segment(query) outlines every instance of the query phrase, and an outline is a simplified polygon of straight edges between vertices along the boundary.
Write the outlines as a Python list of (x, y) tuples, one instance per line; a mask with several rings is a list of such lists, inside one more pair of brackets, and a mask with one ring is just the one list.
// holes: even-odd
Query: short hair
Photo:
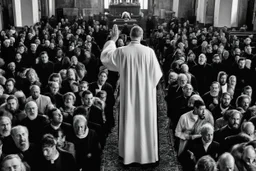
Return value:
[(16, 83), (16, 82), (14, 78), (8, 78), (5, 83), (5, 86), (8, 82), (12, 82), (14, 86)]
[(3, 118), (7, 118), (11, 121), (9, 122), (12, 123), (13, 115), (9, 112), (3, 109), (0, 109), (0, 120), (2, 120)]
[(28, 136), (29, 134), (29, 132), (27, 127), (26, 126), (19, 125), (15, 126), (11, 129), (11, 134), (13, 138), (14, 134), (17, 130), (24, 129)]
[(12, 100), (12, 99), (16, 100), (17, 104), (19, 103), (19, 102), (16, 96), (14, 95), (9, 95), (7, 99), (7, 101)]
[(205, 106), (205, 104), (203, 100), (196, 100), (194, 103), (194, 107), (199, 108), (201, 106)]
[(218, 166), (223, 165), (226, 160), (231, 160), (235, 165), (235, 160), (233, 156), (228, 152), (226, 152), (222, 154), (219, 158), (217, 162), (217, 166), (220, 167)]
[(247, 90), (252, 90), (252, 87), (249, 85), (248, 85), (243, 88), (243, 92), (245, 92)]
[(49, 77), (48, 81), (53, 81), (53, 78), (59, 78), (60, 82), (60, 85), (62, 83), (62, 79), (60, 75), (60, 73), (52, 73)]
[(25, 110), (27, 110), (28, 106), (31, 104), (35, 104), (38, 109), (38, 106), (36, 102), (34, 101), (30, 101), (26, 103), (25, 106)]
[(55, 138), (52, 134), (45, 134), (42, 139), (41, 142), (42, 147), (52, 147), (57, 145), (57, 142)]
[(200, 133), (201, 135), (205, 133), (210, 130), (214, 131), (214, 129), (213, 125), (209, 123), (206, 123), (203, 125), (202, 126), (200, 129)]
[(241, 57), (238, 59), (238, 63), (241, 61), (245, 61), (247, 59), (243, 57)]
[(248, 127), (253, 127), (251, 128), (255, 129), (255, 127), (253, 123), (249, 121), (245, 121), (247, 122), (243, 122), (241, 126), (241, 132), (246, 133), (246, 135), (248, 131)]
[(63, 95), (63, 99), (64, 101), (67, 96), (72, 96), (75, 103), (76, 99), (76, 97), (74, 93), (70, 92), (68, 92)]
[(1, 171), (3, 168), (3, 166), (5, 162), (9, 160), (16, 159), (20, 162), (21, 171), (26, 171), (26, 168), (23, 162), (22, 161), (21, 157), (17, 154), (10, 154), (6, 156), (5, 156), (2, 161), (1, 164)]
[(132, 28), (130, 32), (130, 35), (131, 39), (135, 39), (139, 38), (143, 36), (143, 29), (139, 26), (137, 25), (133, 27)]
[(226, 95), (230, 96), (231, 100), (233, 97), (229, 92), (224, 92), (223, 94), (222, 92), (221, 99), (223, 99)]
[(89, 90), (85, 90), (82, 94), (82, 98), (86, 97), (84, 96), (87, 95), (91, 94), (93, 93)]
[(31, 92), (34, 88), (38, 88), (40, 91), (40, 86), (36, 85), (32, 85), (30, 86), (30, 90)]
[(247, 98), (248, 99), (249, 99), (250, 104), (251, 102), (251, 98), (247, 95), (243, 94), (239, 96), (236, 100), (236, 107), (241, 107), (242, 103), (243, 100)]
[(203, 156), (197, 161), (196, 167), (195, 165), (196, 171), (216, 171), (217, 165), (215, 161), (211, 156), (207, 155)]
[(229, 118), (233, 117), (234, 115), (238, 113), (240, 115), (240, 119), (242, 116), (241, 112), (235, 109), (232, 109), (228, 111), (230, 112)]
[[(39, 54), (39, 58), (40, 57), (45, 54), (48, 56), (48, 55), (47, 51), (43, 51)], [(47, 41), (47, 40), (46, 39), (46, 41)]]
[(107, 97), (107, 92), (104, 90), (100, 90), (96, 95), (96, 97), (101, 97), (102, 95), (106, 95)]
[(88, 122), (85, 116), (81, 114), (78, 114), (74, 116), (73, 119), (73, 126), (79, 121), (84, 121), (87, 126), (87, 124)]
[(54, 107), (48, 111), (48, 115), (49, 119), (52, 119), (53, 117), (53, 113), (58, 110), (60, 110), (58, 108)]
[(89, 83), (86, 81), (81, 81), (80, 80), (79, 85), (86, 84), (88, 85)]
[(188, 101), (188, 106), (191, 105), (193, 105), (190, 107), (193, 107), (196, 100), (203, 100), (199, 94), (195, 94), (191, 96)]
[(191, 86), (193, 90), (193, 86), (189, 83), (188, 83), (185, 85), (184, 86), (182, 89), (189, 88), (187, 87)]

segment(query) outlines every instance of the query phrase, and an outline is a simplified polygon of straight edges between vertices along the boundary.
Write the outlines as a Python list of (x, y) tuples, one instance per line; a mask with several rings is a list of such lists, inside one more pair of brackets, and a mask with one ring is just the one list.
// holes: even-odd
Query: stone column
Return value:
[(15, 0), (11, 1), (13, 2), (13, 7), (14, 21), (14, 25), (18, 27), (22, 27), (22, 20), (21, 5), (21, 0)]
[(214, 26), (217, 27), (222, 27), (227, 26), (228, 28), (233, 27), (238, 27), (241, 22), (240, 20), (239, 22), (239, 8), (241, 7), (240, 5), (242, 0), (215, 0), (215, 4), (214, 19)]
[(175, 16), (179, 18), (183, 18), (187, 19), (192, 16), (194, 16), (193, 9), (193, 0), (173, 0), (173, 4), (172, 9), (175, 13)]
[(26, 25), (30, 26), (34, 24), (39, 21), (39, 15), (38, 0), (13, 0), (14, 19), (14, 25), (18, 27), (21, 27)]

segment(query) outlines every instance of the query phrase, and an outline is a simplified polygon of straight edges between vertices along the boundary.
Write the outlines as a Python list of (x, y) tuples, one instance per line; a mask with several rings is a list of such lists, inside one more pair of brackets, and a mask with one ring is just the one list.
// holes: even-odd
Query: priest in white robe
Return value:
[(120, 103), (119, 126), (119, 156), (123, 158), (123, 163), (126, 165), (133, 163), (146, 164), (155, 163), (159, 162), (158, 145), (157, 110), (157, 106), (156, 87), (159, 81), (162, 76), (162, 72), (154, 51), (150, 48), (141, 44), (140, 41), (143, 36), (143, 31), (141, 27), (135, 26), (132, 28), (130, 33), (131, 41), (127, 46), (116, 48), (115, 43), (119, 35), (119, 31), (117, 25), (114, 25), (111, 34), (111, 39), (104, 46), (101, 56), (102, 63), (110, 70), (119, 72), (120, 76)]

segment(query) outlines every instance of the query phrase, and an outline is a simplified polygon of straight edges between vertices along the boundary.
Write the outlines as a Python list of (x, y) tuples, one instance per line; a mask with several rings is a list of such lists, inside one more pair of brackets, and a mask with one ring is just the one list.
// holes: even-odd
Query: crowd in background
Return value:
[[(91, 17), (87, 20), (79, 18), (72, 22), (67, 19), (56, 20), (54, 16), (30, 27), (26, 26), (20, 29), (11, 27), (0, 32), (1, 49), (0, 68), (0, 115), (1, 169), (6, 170), (11, 168), (12, 161), (19, 163), (20, 170), (73, 170), (100, 170), (101, 154), (104, 147), (106, 138), (115, 124), (113, 113), (113, 109), (116, 99), (114, 93), (118, 88), (118, 73), (109, 71), (101, 64), (100, 55), (104, 44), (109, 36), (108, 20), (104, 15), (98, 21)], [(218, 168), (221, 171), (226, 169), (243, 171), (256, 169), (255, 134), (256, 115), (255, 96), (255, 78), (256, 59), (254, 54), (255, 44), (253, 34), (242, 38), (231, 34), (226, 27), (222, 28), (206, 27), (197, 25), (172, 17), (168, 22), (161, 24), (148, 17), (145, 32), (145, 37), (142, 43), (153, 48), (162, 67), (164, 77), (162, 82), (166, 91), (167, 115), (170, 121), (170, 129), (174, 130), (175, 138), (174, 146), (184, 170), (214, 171)], [(129, 27), (125, 24), (116, 44), (118, 48), (129, 44)]]

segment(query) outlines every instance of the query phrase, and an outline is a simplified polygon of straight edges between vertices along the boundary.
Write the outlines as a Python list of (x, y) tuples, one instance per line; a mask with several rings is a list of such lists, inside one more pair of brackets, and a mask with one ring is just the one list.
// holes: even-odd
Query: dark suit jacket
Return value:
[[(71, 125), (68, 123), (63, 122), (60, 126), (59, 130), (60, 128), (64, 133), (64, 134), (66, 137), (67, 141), (70, 141), (72, 137), (73, 133), (73, 129)], [(44, 134), (49, 133), (53, 135), (53, 136), (57, 136), (58, 129), (56, 130), (52, 127), (50, 123), (48, 124), (44, 127)]]
[(247, 136), (243, 134), (239, 133), (239, 134), (226, 137), (223, 143), (219, 145), (221, 145), (221, 148), (222, 152), (230, 152), (230, 151), (234, 145), (246, 142), (249, 142), (250, 140), (249, 136)]
[[(212, 114), (213, 116), (215, 121), (219, 118), (223, 116), (220, 106), (220, 104), (221, 102), (213, 109)], [(228, 110), (233, 109), (234, 109), (234, 107), (230, 105), (228, 109)]]
[(218, 130), (214, 132), (214, 141), (216, 141), (221, 144), (224, 142), (225, 138), (229, 136), (236, 135), (240, 132), (240, 129), (235, 130), (228, 127), (230, 126), (227, 125)]
[(218, 142), (214, 141), (212, 141), (212, 142), (209, 146), (206, 152), (203, 145), (203, 142), (201, 136), (200, 138), (197, 138), (188, 142), (187, 150), (189, 150), (194, 153), (194, 155), (196, 159), (197, 162), (201, 157), (205, 155), (209, 155), (214, 159), (216, 160), (218, 158), (219, 152), (219, 148), (220, 146)]
[[(113, 88), (112, 87), (109, 83), (105, 82), (107, 83), (103, 84), (101, 90), (103, 90), (107, 92), (107, 97), (106, 101), (107, 105), (109, 105), (113, 106), (115, 102), (113, 101), (115, 101)], [(99, 89), (99, 87), (97, 83), (98, 82), (93, 82), (89, 84), (89, 89), (93, 94), (95, 97), (96, 93), (96, 89)]]

